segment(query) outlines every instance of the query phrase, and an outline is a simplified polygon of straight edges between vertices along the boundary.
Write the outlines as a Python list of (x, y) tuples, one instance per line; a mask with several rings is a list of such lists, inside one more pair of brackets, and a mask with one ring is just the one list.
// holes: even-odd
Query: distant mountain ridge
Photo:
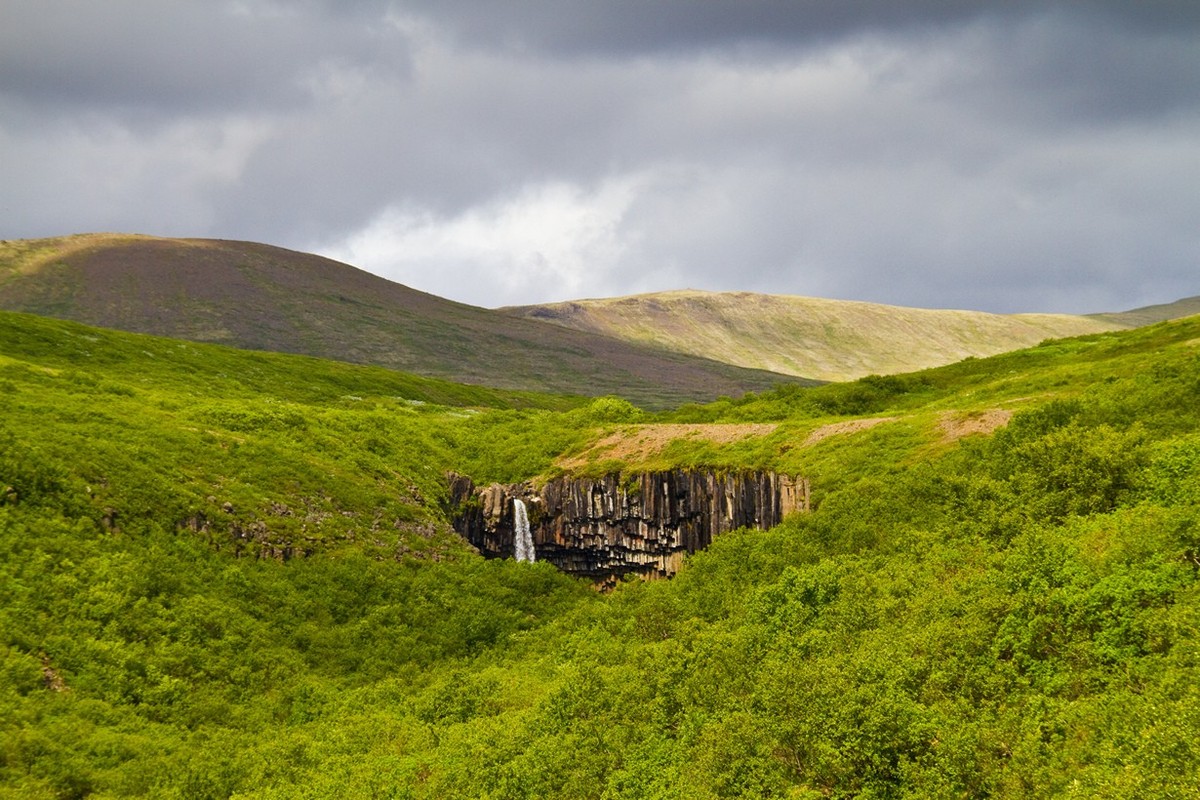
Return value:
[(1122, 312), (1115, 312), (1092, 314), (1087, 316), (1106, 322), (1110, 322), (1127, 327), (1137, 327), (1200, 314), (1200, 296), (1191, 296), (1171, 303), (1151, 305)]
[(918, 309), (862, 302), (736, 292), (683, 290), (622, 297), (504, 308), (513, 316), (550, 322), (575, 329), (718, 359), (732, 364), (833, 381), (850, 380), (868, 375), (907, 372), (1028, 347), (1047, 339), (1095, 333), (1132, 326), (1118, 319), (1055, 314), (1025, 314), (1003, 315), (972, 311)]
[(432, 296), (323, 257), (256, 243), (198, 239), (173, 239), (121, 234), (84, 234), (62, 238), (0, 242), (0, 309), (68, 319), (97, 326), (259, 350), (296, 353), (355, 363), (372, 364), (463, 383), (566, 394), (616, 394), (647, 406), (665, 406), (766, 389), (795, 378), (529, 320)]
[(1039, 314), (1000, 315), (973, 311), (919, 309), (861, 302), (739, 292), (678, 291), (487, 310), (430, 295), (324, 257), (251, 242), (164, 238), (126, 234), (83, 234), (56, 238), (0, 242), (0, 310), (21, 311), (135, 332), (382, 366), (462, 383), (567, 394), (614, 394), (653, 408), (762, 390), (782, 382), (836, 381), (912, 371), (1031, 346), (1044, 340), (1132, 327), (1200, 312), (1200, 297), (1125, 312), (1093, 315)]

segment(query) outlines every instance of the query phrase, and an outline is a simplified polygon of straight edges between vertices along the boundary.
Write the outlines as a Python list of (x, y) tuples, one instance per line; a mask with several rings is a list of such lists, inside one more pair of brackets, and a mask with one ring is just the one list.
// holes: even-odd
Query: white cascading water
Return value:
[(536, 556), (529, 524), (526, 507), (522, 500), (514, 498), (514, 553), (517, 561), (536, 562)]

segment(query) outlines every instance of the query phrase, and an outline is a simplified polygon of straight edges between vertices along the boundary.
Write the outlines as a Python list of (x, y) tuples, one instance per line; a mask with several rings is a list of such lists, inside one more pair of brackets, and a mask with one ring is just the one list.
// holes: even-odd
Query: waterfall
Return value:
[(536, 557), (525, 504), (519, 499), (513, 498), (514, 512), (514, 553), (517, 561), (534, 562)]

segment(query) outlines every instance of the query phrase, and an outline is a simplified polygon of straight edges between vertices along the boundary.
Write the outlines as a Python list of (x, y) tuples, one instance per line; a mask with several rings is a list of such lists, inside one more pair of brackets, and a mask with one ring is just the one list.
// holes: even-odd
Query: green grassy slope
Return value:
[(106, 234), (92, 234), (49, 239), (0, 242), (0, 308), (68, 319), (100, 326), (259, 350), (298, 353), (356, 363), (374, 364), (454, 381), (512, 389), (596, 395), (618, 394), (644, 405), (658, 407), (763, 389), (794, 378), (512, 317), (425, 294), (325, 258), (255, 243)]
[(850, 380), (870, 374), (894, 374), (950, 363), (966, 357), (980, 357), (1031, 346), (1043, 340), (1129, 327), (1120, 320), (1053, 314), (996, 315), (980, 312), (905, 308), (869, 303), (738, 292), (718, 293), (689, 290), (505, 309), (516, 316), (545, 321), (576, 329), (717, 359), (733, 364), (832, 381)]
[(0, 383), (5, 401), (0, 436), (8, 436), (9, 463), (27, 477), (6, 479), (19, 500), (29, 493), (20, 480), (53, 485), (69, 493), (79, 509), (108, 528), (149, 524), (200, 529), (220, 546), (246, 552), (287, 554), (337, 543), (370, 541), (387, 550), (462, 549), (447, 535), (431, 502), (441, 495), (450, 446), (436, 431), (441, 421), (467, 412), (446, 407), (568, 408), (582, 404), (582, 399), (470, 387), (373, 368), (108, 331), (56, 320), (0, 312)]
[[(1200, 778), (1200, 324), (1196, 319), (1074, 339), (908, 375), (776, 392), (651, 415), (619, 402), (480, 393), (371, 369), (134, 336), (19, 315), (0, 317), (0, 797), (409, 797), (413, 798), (1022, 797), (1188, 797)], [(624, 585), (604, 596), (544, 566), (482, 560), (445, 533), (436, 470), (454, 468), (488, 481), (560, 470), (564, 453), (591, 470), (613, 455), (598, 442), (646, 435), (671, 432), (636, 465), (774, 466), (811, 477), (817, 509), (767, 532), (733, 532), (690, 560), (674, 581)], [(721, 446), (685, 431), (750, 423), (768, 427)], [(314, 551), (306, 558), (248, 558), (308, 538)]]

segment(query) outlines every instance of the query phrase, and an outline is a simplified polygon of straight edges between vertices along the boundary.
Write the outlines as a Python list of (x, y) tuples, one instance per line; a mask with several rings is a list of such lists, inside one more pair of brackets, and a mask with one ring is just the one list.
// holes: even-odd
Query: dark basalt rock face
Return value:
[(600, 478), (564, 477), (548, 482), (538, 490), (529, 483), (476, 487), (469, 477), (454, 475), (450, 477), (451, 515), (454, 528), (487, 557), (513, 556), (514, 530), (513, 499), (526, 503), (537, 559), (548, 561), (564, 571), (601, 580), (612, 580), (631, 573), (647, 577), (674, 575), (684, 555), (705, 547), (718, 535), (744, 526), (765, 530), (779, 523), (789, 512), (809, 510), (808, 481), (765, 471), (718, 472), (697, 470), (674, 470), (630, 475), (611, 474)]

